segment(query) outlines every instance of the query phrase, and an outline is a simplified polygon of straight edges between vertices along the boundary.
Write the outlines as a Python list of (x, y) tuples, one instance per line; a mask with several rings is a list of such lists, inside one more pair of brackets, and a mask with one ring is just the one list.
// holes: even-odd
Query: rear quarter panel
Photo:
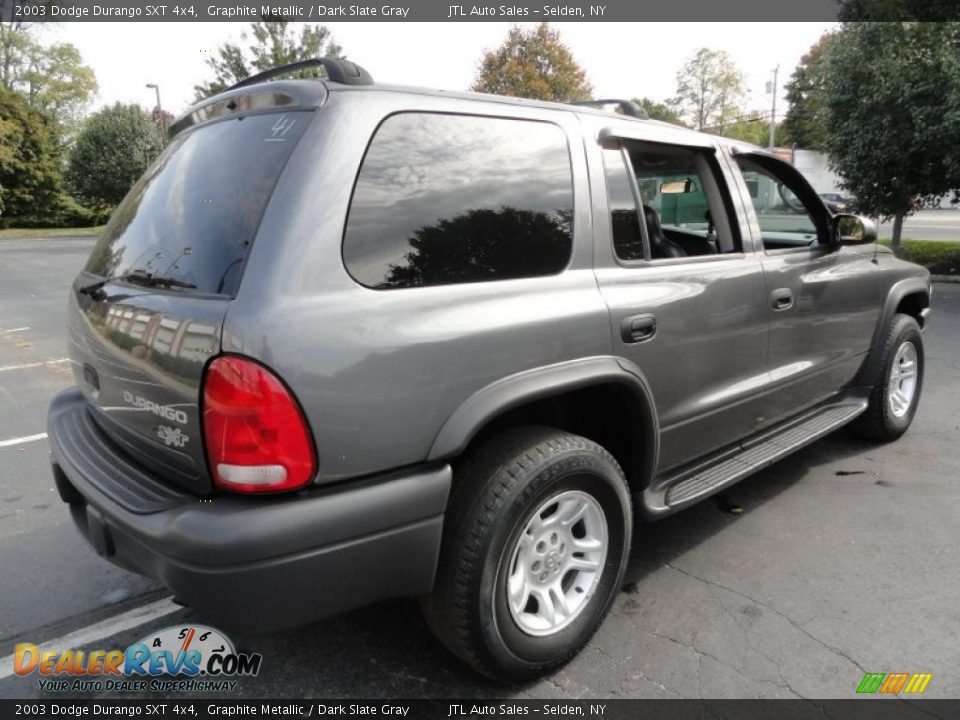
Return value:
[[(223, 349), (256, 358), (274, 370), (291, 388), (302, 405), (317, 442), (321, 482), (359, 476), (424, 460), (442, 424), (471, 394), (505, 376), (567, 360), (609, 354), (611, 347), (607, 310), (597, 290), (592, 268), (589, 189), (578, 121), (573, 113), (387, 92), (333, 91), (282, 176), (262, 222), (237, 298), (231, 304), (223, 330)], [(567, 133), (574, 178), (574, 249), (569, 267), (560, 275), (529, 279), (396, 290), (372, 290), (355, 283), (343, 266), (341, 248), (350, 197), (364, 152), (378, 124), (389, 114), (411, 110), (531, 118), (553, 122)]]

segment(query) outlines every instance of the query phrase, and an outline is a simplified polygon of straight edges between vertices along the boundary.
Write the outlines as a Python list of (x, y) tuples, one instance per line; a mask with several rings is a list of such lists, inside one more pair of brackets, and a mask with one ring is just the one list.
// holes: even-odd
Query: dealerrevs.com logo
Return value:
[(258, 675), (263, 657), (258, 653), (238, 653), (229, 637), (216, 629), (199, 625), (169, 627), (147, 636), (123, 650), (47, 650), (30, 643), (15, 646), (14, 667), (16, 675), (25, 677), (38, 673), (39, 690), (49, 692), (195, 692), (202, 691), (217, 692), (234, 691), (239, 684), (238, 677)]

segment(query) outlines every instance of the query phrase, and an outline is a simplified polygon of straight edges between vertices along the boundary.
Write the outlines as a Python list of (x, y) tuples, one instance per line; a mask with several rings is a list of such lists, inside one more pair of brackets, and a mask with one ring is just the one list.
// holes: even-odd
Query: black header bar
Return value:
[[(284, 20), (325, 23), (338, 21), (517, 22), (711, 21), (832, 21), (838, 18), (842, 0), (519, 0), (469, 3), (462, 0), (356, 0), (340, 3), (335, 0), (277, 0), (262, 2), (249, 0), (19, 0), (0, 0), (0, 20), (36, 22), (179, 22)], [(950, 7), (960, 16), (959, 4), (951, 1)], [(942, 0), (927, 0), (936, 4)], [(723, 34), (722, 25), (716, 31)]]
[(908, 700), (894, 697), (847, 700), (608, 700), (475, 700), (463, 699), (403, 700), (293, 700), (289, 699), (222, 700), (199, 697), (178, 697), (144, 700), (82, 699), (0, 700), (0, 718), (114, 718), (145, 717), (174, 720), (193, 720), (251, 718), (364, 718), (368, 720), (469, 720), (498, 719), (520, 720), (585, 718), (593, 720), (697, 720), (709, 718), (724, 720), (808, 720), (889, 720), (938, 718), (956, 718), (960, 713), (960, 700)]

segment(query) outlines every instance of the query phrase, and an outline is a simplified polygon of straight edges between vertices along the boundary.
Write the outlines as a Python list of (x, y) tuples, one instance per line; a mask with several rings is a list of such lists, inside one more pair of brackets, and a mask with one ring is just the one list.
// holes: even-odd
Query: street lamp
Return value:
[(158, 84), (152, 83), (147, 83), (145, 88), (154, 89), (156, 94), (156, 103), (158, 119), (162, 133), (166, 136), (166, 125), (160, 98), (160, 93)]

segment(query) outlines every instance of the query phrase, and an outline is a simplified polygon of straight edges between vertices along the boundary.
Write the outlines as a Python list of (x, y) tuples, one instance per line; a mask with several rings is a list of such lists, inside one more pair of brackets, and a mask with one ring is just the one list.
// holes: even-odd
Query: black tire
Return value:
[[(897, 439), (906, 432), (912, 422), (918, 406), (921, 393), (924, 370), (924, 354), (922, 337), (919, 325), (913, 317), (903, 314), (895, 314), (891, 322), (887, 334), (880, 348), (881, 358), (878, 374), (874, 380), (867, 411), (858, 418), (852, 427), (857, 434), (867, 439), (882, 442), (888, 442)], [(891, 370), (898, 351), (905, 343), (912, 343), (916, 351), (916, 386), (905, 412), (899, 415), (894, 412), (888, 398), (888, 392), (891, 382)]]
[[(631, 495), (624, 475), (616, 460), (602, 447), (586, 438), (542, 427), (522, 427), (509, 430), (482, 445), (458, 466), (446, 520), (434, 592), (422, 601), (423, 616), (434, 634), (453, 653), (480, 672), (497, 680), (519, 681), (532, 679), (560, 667), (578, 653), (599, 627), (620, 589), (629, 556), (632, 525)], [(543, 638), (528, 634), (514, 620), (507, 604), (505, 584), (513, 551), (535, 511), (558, 494), (577, 490), (594, 500), (603, 513), (609, 540), (607, 552), (592, 593), (566, 626)]]

